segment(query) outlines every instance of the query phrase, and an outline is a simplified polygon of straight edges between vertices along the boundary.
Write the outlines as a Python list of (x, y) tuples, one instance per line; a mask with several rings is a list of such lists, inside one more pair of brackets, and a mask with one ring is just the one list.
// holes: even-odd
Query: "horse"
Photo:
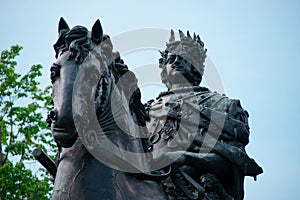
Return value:
[(141, 96), (136, 77), (126, 66), (118, 53), (112, 51), (113, 47), (108, 35), (104, 35), (100, 21), (96, 20), (90, 32), (85, 26), (75, 26), (71, 30), (65, 20), (61, 17), (58, 27), (59, 38), (54, 46), (56, 60), (51, 67), (52, 96), (53, 110), (48, 114), (51, 121), (51, 130), (56, 143), (62, 149), (58, 163), (57, 172), (55, 178), (52, 196), (52, 200), (77, 199), (144, 199), (155, 199), (162, 200), (168, 198), (157, 181), (141, 179), (133, 174), (146, 174), (150, 171), (149, 164), (149, 157), (146, 153), (143, 137), (147, 137), (147, 131), (144, 127), (147, 116), (141, 100)]

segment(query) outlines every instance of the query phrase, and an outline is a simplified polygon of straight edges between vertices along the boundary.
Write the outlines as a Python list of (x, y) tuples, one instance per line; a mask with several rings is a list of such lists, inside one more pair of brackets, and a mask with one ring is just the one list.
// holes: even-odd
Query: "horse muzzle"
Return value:
[[(59, 113), (55, 110), (51, 110), (49, 114), (49, 117), (52, 123), (51, 124), (51, 128), (52, 134), (56, 142), (61, 146), (65, 148), (71, 147), (75, 142), (77, 138), (78, 134), (74, 125), (74, 121), (72, 120), (66, 120), (68, 118), (64, 117), (59, 119), (58, 114)], [(62, 119), (63, 119), (65, 120), (61, 120)]]
[(72, 146), (75, 142), (77, 140), (78, 134), (76, 130), (72, 131), (67, 130), (67, 129), (58, 128), (51, 126), (52, 134), (56, 142), (61, 146), (65, 148), (68, 148)]

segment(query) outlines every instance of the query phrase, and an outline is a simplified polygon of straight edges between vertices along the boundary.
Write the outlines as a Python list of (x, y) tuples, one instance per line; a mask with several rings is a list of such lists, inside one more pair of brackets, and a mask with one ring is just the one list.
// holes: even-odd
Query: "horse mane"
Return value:
[[(120, 85), (119, 89), (123, 90), (124, 93), (129, 103), (131, 114), (138, 125), (145, 126), (149, 118), (141, 101), (141, 93), (139, 88), (137, 84), (138, 80), (133, 72), (129, 70), (127, 66), (121, 58), (119, 52), (112, 52), (113, 46), (108, 35), (104, 35), (102, 41), (99, 45), (102, 45), (101, 49), (104, 56), (108, 61), (109, 65), (108, 67), (113, 75), (115, 80), (115, 84)], [(88, 28), (81, 26), (75, 26), (70, 30), (64, 29), (60, 31), (58, 40), (54, 45), (55, 54), (56, 59), (58, 56), (66, 51), (70, 51), (69, 59), (75, 59), (77, 64), (81, 64), (87, 56), (91, 50), (93, 50), (97, 45), (90, 39)], [(98, 90), (100, 89), (100, 85), (98, 82)], [(96, 91), (96, 95), (99, 93)], [(96, 96), (95, 99), (99, 99)]]
[[(118, 85), (125, 86), (122, 89), (129, 103), (129, 106), (132, 116), (134, 113), (136, 118), (134, 118), (137, 123), (142, 126), (146, 126), (146, 121), (148, 121), (149, 117), (146, 113), (145, 107), (144, 106), (141, 101), (141, 93), (139, 88), (137, 84), (139, 82), (138, 81), (134, 73), (128, 69), (127, 65), (124, 62), (119, 55), (119, 53), (117, 53), (117, 57), (114, 62), (112, 68), (114, 72), (114, 77), (116, 81), (116, 83), (120, 81), (121, 83)], [(126, 73), (126, 76), (122, 76), (125, 75)]]

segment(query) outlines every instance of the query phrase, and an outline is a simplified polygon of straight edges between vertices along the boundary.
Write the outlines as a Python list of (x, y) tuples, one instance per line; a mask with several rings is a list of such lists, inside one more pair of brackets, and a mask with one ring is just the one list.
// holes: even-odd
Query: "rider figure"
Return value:
[[(145, 106), (151, 120), (147, 124), (150, 133), (148, 149), (153, 155), (154, 166), (163, 167), (172, 163), (173, 174), (172, 179), (163, 182), (166, 192), (175, 189), (169, 195), (180, 188), (189, 198), (201, 198), (208, 189), (208, 182), (213, 181), (218, 185), (224, 189), (224, 195), (226, 198), (243, 199), (244, 193), (243, 187), (244, 177), (248, 175), (255, 177), (263, 171), (254, 161), (247, 156), (245, 148), (249, 141), (248, 113), (242, 108), (239, 100), (234, 100), (205, 88), (199, 86), (204, 72), (204, 64), (206, 56), (206, 50), (199, 36), (194, 35), (192, 38), (188, 31), (186, 37), (182, 31), (179, 31), (180, 40), (175, 40), (174, 30), (171, 30), (171, 35), (169, 41), (166, 45), (166, 49), (161, 54), (162, 58), (159, 61), (159, 67), (162, 69), (161, 76), (162, 81), (168, 89), (166, 92), (162, 92), (155, 100), (150, 100)], [(195, 194), (194, 188), (199, 195)]]

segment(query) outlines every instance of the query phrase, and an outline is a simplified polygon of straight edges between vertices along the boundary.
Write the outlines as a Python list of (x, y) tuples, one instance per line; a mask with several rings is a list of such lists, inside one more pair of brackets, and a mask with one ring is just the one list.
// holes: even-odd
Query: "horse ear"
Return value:
[(99, 18), (95, 23), (92, 28), (92, 39), (97, 45), (101, 43), (103, 35), (103, 31)]
[(58, 33), (60, 33), (60, 31), (66, 29), (66, 30), (70, 30), (70, 29), (68, 25), (64, 19), (65, 18), (61, 17), (59, 23), (58, 29)]

